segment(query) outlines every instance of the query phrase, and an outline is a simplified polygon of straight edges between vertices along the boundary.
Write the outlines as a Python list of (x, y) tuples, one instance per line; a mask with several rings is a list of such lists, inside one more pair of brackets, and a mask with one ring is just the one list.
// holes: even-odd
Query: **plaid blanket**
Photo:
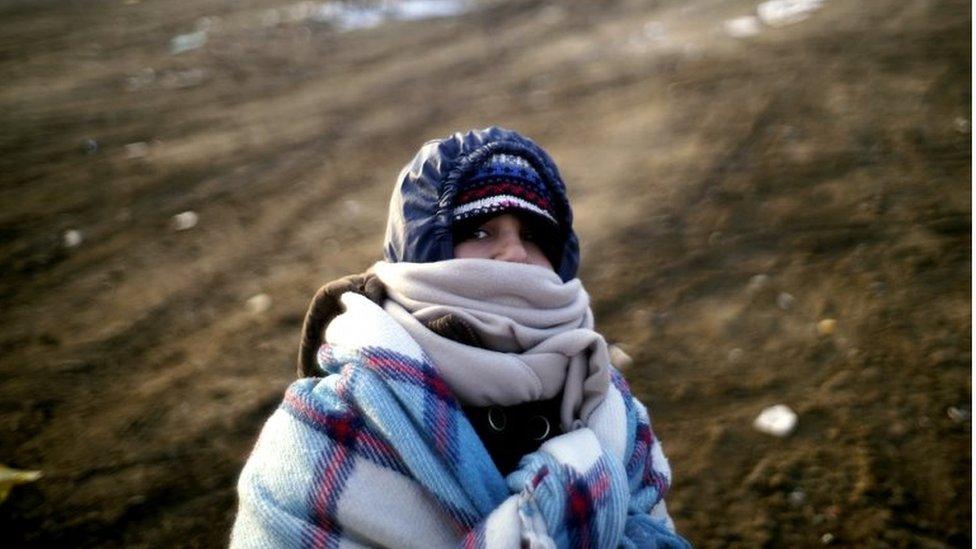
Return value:
[(239, 507), (231, 538), (231, 547), (557, 547), (688, 547), (676, 533), (662, 500), (670, 482), (670, 469), (649, 424), (646, 408), (632, 397), (623, 378), (616, 371), (607, 398), (590, 417), (586, 426), (548, 441), (536, 452), (524, 457), (518, 470), (502, 479), (454, 396), (416, 343), (384, 310), (358, 294), (348, 293), (341, 297), (347, 311), (331, 322), (318, 358), (326, 377), (301, 379), (289, 387), (280, 408), (268, 419), (238, 481)]

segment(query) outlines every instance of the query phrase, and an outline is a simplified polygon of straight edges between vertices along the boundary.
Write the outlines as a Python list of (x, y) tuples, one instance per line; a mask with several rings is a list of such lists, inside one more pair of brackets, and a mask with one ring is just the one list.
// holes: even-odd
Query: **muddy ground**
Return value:
[[(0, 20), (0, 463), (44, 472), (41, 481), (17, 488), (0, 508), (0, 527), (7, 546), (219, 546), (225, 543), (236, 506), (234, 482), (259, 429), (291, 379), (299, 329), (307, 299), (322, 282), (365, 268), (379, 256), (387, 197), (396, 173), (424, 140), (494, 123), (517, 129), (544, 145), (560, 165), (576, 206), (583, 251), (582, 278), (593, 296), (598, 325), (635, 356), (627, 377), (650, 407), (676, 476), (668, 504), (680, 530), (699, 546), (969, 546), (971, 534), (971, 270), (970, 3), (909, 0), (827, 1), (805, 20), (736, 39), (725, 33), (723, 20), (755, 13), (756, 1), (483, 2), (459, 16), (349, 31), (309, 18), (311, 6), (267, 0), (3, 2)], [(794, 435), (780, 439), (753, 430), (752, 421), (764, 406), (786, 403), (800, 415)], [(204, 31), (206, 44), (174, 54), (172, 38)], [(199, 215), (196, 227), (177, 232), (171, 217), (189, 209)], [(69, 230), (81, 231), (81, 244), (65, 246)], [(257, 293), (270, 296), (270, 308), (253, 307)]]

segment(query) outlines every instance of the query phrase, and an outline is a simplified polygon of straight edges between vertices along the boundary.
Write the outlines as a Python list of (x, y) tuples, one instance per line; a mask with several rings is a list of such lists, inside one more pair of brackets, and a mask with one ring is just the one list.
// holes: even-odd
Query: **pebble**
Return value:
[(799, 507), (805, 502), (806, 498), (805, 492), (797, 488), (788, 494), (788, 500), (791, 506), (795, 507)]
[(670, 313), (666, 311), (655, 311), (651, 317), (651, 321), (654, 326), (659, 328), (665, 325), (668, 321), (670, 317)]
[(212, 16), (205, 16), (198, 19), (195, 26), (197, 31), (205, 32), (219, 28), (221, 21), (220, 17)]
[(808, 17), (810, 13), (818, 9), (822, 6), (823, 0), (769, 0), (758, 5), (757, 10), (758, 17), (767, 25), (775, 27), (783, 26), (793, 24), (804, 20)]
[(191, 69), (179, 70), (165, 73), (160, 80), (160, 84), (166, 89), (173, 90), (190, 88), (201, 85), (208, 78), (208, 72), (201, 68), (189, 68)]
[(82, 146), (85, 153), (90, 155), (98, 152), (99, 148), (99, 143), (95, 139), (91, 138), (87, 138), (82, 141)]
[(136, 159), (145, 157), (148, 154), (149, 146), (146, 142), (138, 142), (130, 143), (125, 145), (125, 150), (126, 158), (131, 159)]
[(795, 430), (798, 420), (796, 413), (786, 405), (778, 404), (773, 406), (766, 408), (757, 416), (753, 423), (754, 428), (764, 433), (779, 437), (785, 437), (791, 434)]
[(135, 506), (144, 504), (147, 500), (146, 496), (142, 494), (137, 494), (132, 496), (127, 499), (127, 504), (131, 506)]
[(828, 545), (832, 543), (835, 539), (835, 536), (831, 533), (827, 533), (823, 534), (820, 539), (820, 542), (824, 545)]
[[(330, 24), (342, 31), (347, 31), (372, 28), (380, 25), (386, 20), (386, 15), (380, 8), (363, 6), (357, 9), (351, 9), (342, 3), (328, 2), (321, 5), (310, 14), (310, 18), (313, 22)], [(285, 12), (285, 19), (295, 20), (295, 15), (289, 15)]]
[(663, 40), (666, 36), (666, 27), (661, 21), (649, 21), (644, 24), (642, 31), (644, 37), (650, 40)]
[(355, 216), (359, 215), (362, 211), (362, 206), (360, 202), (356, 200), (351, 199), (347, 199), (344, 203), (345, 208), (348, 214)]
[(865, 379), (869, 380), (876, 379), (881, 376), (881, 371), (878, 367), (870, 366), (871, 367), (864, 368), (861, 372), (861, 376)]
[(832, 335), (836, 330), (836, 326), (837, 322), (835, 319), (827, 318), (819, 321), (816, 326), (817, 332), (819, 335), (824, 336)]
[(947, 415), (949, 419), (956, 423), (963, 423), (970, 420), (970, 412), (964, 408), (954, 407), (949, 407), (947, 410)]
[(896, 421), (890, 424), (887, 431), (890, 436), (897, 439), (904, 437), (908, 433), (908, 428), (906, 424), (900, 421)]
[(785, 311), (791, 309), (795, 301), (794, 295), (785, 292), (781, 292), (777, 297), (777, 304), (780, 309)]
[(753, 292), (757, 292), (761, 290), (767, 286), (769, 282), (770, 278), (767, 274), (757, 274), (750, 278), (747, 288), (748, 291)]
[(176, 36), (170, 40), (170, 53), (176, 55), (202, 47), (207, 42), (207, 33), (203, 30)]
[(269, 310), (272, 304), (272, 299), (268, 294), (260, 293), (249, 298), (246, 303), (246, 309), (253, 314), (260, 314)]
[(968, 119), (964, 117), (956, 117), (953, 124), (955, 129), (960, 133), (968, 134), (970, 130), (970, 125)]
[(538, 108), (542, 108), (548, 106), (551, 102), (552, 98), (550, 94), (547, 90), (539, 89), (532, 89), (526, 97), (527, 102), (532, 106)]
[(78, 230), (73, 229), (65, 232), (63, 236), (63, 243), (66, 248), (74, 248), (78, 246), (83, 242), (84, 238), (83, 233)]
[(759, 34), (761, 25), (759, 19), (753, 16), (743, 16), (727, 20), (723, 24), (724, 29), (727, 34), (734, 38), (745, 38), (755, 36)]
[(126, 82), (126, 87), (128, 91), (136, 91), (147, 87), (153, 83), (156, 78), (156, 71), (150, 67), (145, 67), (138, 73), (127, 77)]
[(191, 229), (197, 225), (199, 217), (196, 212), (188, 210), (173, 216), (172, 221), (174, 229), (178, 231), (182, 231)]

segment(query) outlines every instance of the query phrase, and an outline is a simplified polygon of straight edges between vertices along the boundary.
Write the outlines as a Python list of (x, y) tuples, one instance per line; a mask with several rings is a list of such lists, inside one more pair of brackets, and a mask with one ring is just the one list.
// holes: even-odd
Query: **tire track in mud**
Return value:
[[(154, 482), (130, 503), (123, 503), (119, 517), (107, 523), (87, 521), (76, 505), (45, 511), (17, 506), (12, 518), (22, 524), (33, 525), (45, 535), (39, 538), (26, 537), (23, 541), (66, 540), (85, 546), (84, 539), (118, 539), (118, 529), (133, 535), (132, 521), (155, 525), (162, 516), (191, 522), (201, 520), (192, 513), (178, 510), (193, 506), (216, 486), (222, 486), (211, 519), (226, 525), (232, 516), (236, 496), (232, 483), (258, 426), (280, 400), (280, 386), (268, 383), (263, 395), (244, 407), (229, 429), (218, 416), (216, 425), (194, 425), (195, 432), (217, 432), (216, 441), (201, 435), (166, 445), (170, 448), (161, 455), (153, 449), (166, 428), (161, 422), (159, 403), (130, 406), (125, 417), (117, 417), (112, 403), (156, 370), (171, 361), (174, 351), (182, 362), (182, 339), (188, 334), (215, 327), (228, 312), (241, 306), (235, 295), (251, 281), (240, 277), (257, 265), (300, 265), (309, 250), (282, 244), (304, 240), (298, 236), (324, 226), (326, 234), (335, 234), (328, 210), (342, 210), (344, 199), (363, 193), (356, 181), (340, 173), (334, 185), (288, 195), (286, 212), (277, 214), (275, 224), (261, 229), (261, 238), (231, 259), (209, 270), (210, 274), (166, 296), (124, 329), (71, 350), (70, 356), (82, 358), (82, 364), (70, 363), (64, 376), (103, 386), (98, 405), (85, 404), (69, 383), (52, 388), (34, 371), (9, 371), (17, 383), (4, 385), (5, 401), (29, 400), (40, 384), (49, 390), (49, 406), (42, 421), (33, 424), (30, 430), (3, 441), (0, 452), (31, 461), (44, 441), (64, 438), (53, 418), (82, 411), (89, 422), (103, 424), (100, 431), (119, 431), (116, 425), (139, 424), (137, 439), (150, 443), (146, 452), (120, 459), (111, 457), (97, 465), (65, 473), (83, 491), (85, 485), (102, 477), (109, 478), (148, 468), (169, 471), (161, 474), (181, 478), (179, 488)], [(275, 209), (283, 209), (281, 185), (269, 184), (250, 189), (233, 189), (233, 197), (246, 190), (247, 198), (258, 203), (275, 203)], [(271, 181), (292, 180), (308, 172), (308, 162), (300, 159), (283, 168), (271, 167), (266, 174)], [(301, 148), (314, 158), (319, 147), (336, 138), (334, 134), (323, 136)], [(290, 318), (289, 340), (297, 341), (300, 309), (282, 318)], [(193, 383), (206, 386), (214, 376), (224, 373), (199, 371), (192, 375)], [(59, 516), (63, 526), (53, 531), (39, 522)], [(346, 243), (372, 236), (353, 232), (339, 239)], [(215, 545), (226, 539), (226, 530), (211, 531)], [(87, 258), (88, 269), (98, 269), (101, 258)], [(326, 159), (343, 155), (343, 149), (322, 153)], [(206, 455), (223, 456), (217, 469)], [(60, 287), (59, 280), (47, 280), (51, 290)], [(206, 403), (206, 394), (186, 399)], [(216, 195), (210, 194), (197, 199), (203, 204)], [(205, 479), (202, 485), (187, 481), (192, 478)], [(260, 369), (244, 375), (261, 377)], [(58, 501), (59, 497), (51, 493), (46, 501)], [(285, 366), (290, 373), (290, 352)], [(312, 224), (295, 220), (315, 220)]]
[[(559, 148), (585, 141), (597, 174), (616, 174), (582, 191), (643, 203), (642, 218), (621, 221), (594, 243), (583, 265), (599, 321), (625, 340), (640, 341), (632, 385), (648, 397), (677, 475), (670, 506), (680, 527), (702, 545), (814, 545), (828, 527), (842, 544), (874, 541), (904, 546), (915, 536), (955, 543), (967, 540), (966, 425), (946, 425), (944, 406), (965, 400), (968, 339), (961, 302), (968, 289), (969, 211), (940, 203), (968, 173), (968, 152), (941, 130), (942, 118), (967, 115), (969, 69), (941, 70), (952, 63), (969, 65), (967, 15), (962, 4), (877, 2), (857, 6), (868, 18), (826, 28), (816, 22), (767, 35), (746, 46), (694, 58), (619, 55), (587, 19), (654, 19), (659, 8), (617, 3), (575, 7), (539, 28), (546, 2), (507, 3), (429, 31), (406, 25), (389, 34), (330, 36), (293, 72), (287, 45), (274, 45), (270, 32), (237, 59), (230, 50), (179, 58), (184, 64), (215, 63), (219, 73), (210, 84), (138, 107), (76, 102), (95, 109), (100, 128), (113, 108), (126, 123), (110, 139), (143, 141), (158, 118), (186, 117), (160, 125), (169, 137), (205, 144), (208, 129), (230, 135), (289, 125), (262, 144), (243, 139), (226, 157), (178, 159), (154, 175), (106, 165), (63, 181), (84, 184), (100, 176), (130, 176), (137, 187), (127, 199), (135, 220), (121, 225), (101, 219), (107, 189), (50, 206), (92, 222), (91, 245), (20, 276), (1, 272), (0, 303), (4, 310), (0, 365), (0, 453), (27, 466), (41, 462), (51, 482), (23, 489), (6, 502), (0, 528), (22, 545), (223, 545), (234, 513), (234, 480), (258, 427), (279, 401), (279, 382), (289, 377), (300, 317), (302, 287), (311, 292), (331, 268), (319, 237), (336, 240), (345, 265), (374, 258), (365, 251), (383, 222), (342, 216), (344, 201), (379, 197), (419, 140), (475, 123), (504, 122)], [(792, 441), (762, 439), (747, 426), (761, 401), (790, 399), (801, 411), (801, 427)], [(0, 255), (38, 234), (37, 247), (56, 246), (61, 223), (52, 216), (22, 227), (23, 212), (5, 213)], [(523, 63), (522, 54), (557, 41), (561, 31), (599, 42), (594, 58), (556, 50), (546, 67)], [(103, 275), (120, 289), (178, 279), (135, 307), (92, 292)], [(69, 323), (80, 313), (61, 301), (90, 300), (86, 325), (126, 317), (103, 331), (84, 325), (83, 336), (52, 342), (60, 322)], [(790, 158), (777, 125), (810, 120), (802, 136), (816, 145), (815, 156)], [(258, 287), (274, 295), (275, 309), (264, 320), (240, 320), (241, 301)], [(67, 170), (73, 162), (33, 171), (17, 165), (46, 156), (3, 142), (22, 181)], [(198, 209), (206, 223), (176, 238), (159, 232), (169, 213)], [(36, 113), (40, 128), (84, 132), (84, 121), (67, 108)], [(700, 137), (697, 158), (654, 164), (643, 156), (669, 153), (672, 139), (685, 145)], [(811, 339), (809, 323), (826, 314), (838, 315), (841, 342)], [(598, 113), (606, 101), (640, 119), (617, 133)], [(800, 205), (768, 223), (764, 203), (796, 195)], [(892, 436), (888, 425), (923, 412), (934, 420)], [(818, 89), (833, 89), (849, 111), (834, 120)], [(751, 276), (771, 273), (766, 293), (740, 297)], [(193, 19), (187, 10), (152, 39), (161, 44)], [(633, 170), (600, 165), (600, 153), (626, 144), (614, 158)], [(116, 281), (109, 274), (119, 253), (135, 265)], [(778, 290), (796, 293), (791, 312), (782, 312), (774, 301)], [(613, 137), (618, 133), (646, 144), (590, 142), (593, 134)], [(653, 107), (673, 112), (664, 129), (651, 128)], [(656, 166), (677, 190), (647, 184)], [(882, 178), (873, 194), (845, 192)], [(788, 494), (803, 489), (804, 506), (789, 505)], [(548, 99), (539, 106), (525, 98), (539, 88)], [(106, 78), (79, 87), (86, 93), (112, 82)], [(599, 185), (619, 185), (620, 193), (594, 191)], [(726, 315), (731, 324), (707, 321), (711, 314)], [(728, 358), (731, 346), (742, 347), (738, 362)], [(611, 200), (590, 202), (613, 213)], [(234, 62), (254, 70), (234, 75)], [(853, 9), (832, 2), (822, 11)], [(834, 178), (847, 184), (817, 189)], [(436, 51), (450, 40), (459, 49)], [(722, 218), (721, 237), (709, 242)], [(243, 173), (220, 177), (239, 165)]]
[[(826, 33), (812, 38), (816, 55), (855, 60), (833, 71), (855, 66), (866, 73), (864, 87), (880, 85), (875, 97), (854, 94), (846, 117), (803, 129), (818, 146), (810, 158), (792, 159), (770, 135), (778, 124), (805, 119), (796, 113), (826, 116), (819, 97), (795, 88), (820, 84), (797, 78), (774, 83), (757, 100), (734, 92), (726, 99), (757, 116), (744, 126), (741, 115), (713, 118), (704, 128), (675, 121), (674, 130), (718, 136), (694, 185), (676, 192), (666, 208), (647, 199), (645, 209), (650, 215), (626, 224), (592, 247), (587, 276), (613, 284), (612, 289), (592, 288), (596, 318), (628, 344), (636, 359), (629, 376), (636, 391), (649, 397), (677, 479), (669, 504), (680, 527), (705, 546), (815, 543), (824, 530), (847, 545), (881, 540), (888, 545), (924, 539), (968, 547), (968, 424), (954, 425), (946, 419), (946, 406), (971, 400), (964, 376), (947, 368), (935, 374), (926, 364), (931, 353), (967, 357), (969, 327), (952, 321), (968, 290), (970, 213), (967, 200), (944, 200), (949, 193), (970, 193), (961, 182), (969, 178), (967, 138), (948, 129), (954, 110), (943, 106), (930, 83), (942, 82), (941, 68), (948, 66), (946, 47), (937, 62), (915, 49), (904, 66), (887, 67), (883, 78), (873, 71), (889, 63), (894, 44), (919, 41), (931, 31), (859, 33), (863, 57), (851, 57), (840, 46), (846, 42)], [(788, 442), (768, 440), (748, 426), (763, 405), (786, 401), (800, 412), (800, 428)], [(746, 87), (752, 70), (732, 62), (689, 85), (703, 99), (699, 105), (708, 115), (711, 83), (730, 78)], [(771, 222), (760, 205), (794, 197), (800, 208)], [(816, 339), (814, 326), (819, 318), (839, 317), (843, 333), (832, 339)], [(925, 108), (905, 113), (896, 124), (883, 120), (887, 112), (918, 100), (911, 90), (925, 89)], [(794, 46), (773, 47), (784, 61), (756, 54), (756, 63), (769, 62), (769, 72), (796, 57)], [(927, 84), (902, 91), (883, 79), (910, 74)], [(697, 111), (698, 97), (681, 96), (673, 112)], [(750, 296), (749, 280), (764, 273), (767, 289)], [(777, 293), (791, 292), (789, 311), (777, 306)], [(805, 504), (787, 504), (795, 491), (805, 498)], [(924, 510), (906, 502), (940, 501)], [(864, 182), (878, 182), (870, 194), (857, 187)], [(969, 41), (952, 25), (956, 44)], [(935, 128), (932, 116), (943, 115), (945, 127)], [(613, 267), (613, 258), (628, 257), (625, 267)]]
[[(113, 425), (137, 422), (158, 410), (159, 404), (149, 402), (130, 410), (124, 418), (116, 416), (113, 403), (125, 398), (129, 390), (161, 365), (159, 359), (148, 360), (149, 356), (165, 349), (179, 349), (181, 337), (214, 325), (231, 309), (239, 308), (239, 302), (232, 297), (241, 283), (239, 273), (249, 272), (252, 266), (265, 261), (294, 263), (297, 252), (280, 243), (292, 241), (296, 233), (309, 228), (293, 220), (312, 218), (314, 213), (330, 202), (339, 206), (343, 197), (355, 192), (355, 186), (347, 184), (324, 189), (314, 197), (302, 197), (260, 241), (217, 269), (208, 277), (173, 293), (151, 308), (123, 330), (70, 351), (70, 356), (80, 357), (84, 364), (72, 373), (59, 375), (65, 381), (84, 378), (86, 384), (101, 386), (99, 400), (92, 402), (76, 392), (70, 382), (51, 385), (42, 370), (8, 370), (8, 382), (4, 384), (4, 400), (8, 402), (28, 401), (39, 391), (46, 393), (50, 404), (41, 421), (3, 441), (0, 452), (30, 461), (35, 454), (41, 463), (45, 460), (38, 453), (45, 441), (64, 439), (63, 428), (52, 419), (83, 410), (88, 422), (99, 424), (99, 431), (114, 430)], [(192, 452), (209, 451), (220, 455), (220, 446), (229, 444), (242, 452), (254, 429), (280, 398), (280, 388), (269, 384), (268, 395), (249, 405), (232, 430), (221, 425), (192, 427), (200, 433), (219, 432), (216, 443), (202, 435), (174, 444), (163, 454), (152, 458), (153, 444), (146, 447), (150, 455), (136, 457), (127, 462), (98, 465), (66, 473), (81, 491), (91, 476), (116, 475), (127, 468), (161, 467), (170, 471), (169, 475), (185, 479), (189, 475), (209, 480), (203, 485), (182, 481), (179, 489), (160, 485), (151, 489), (144, 501), (111, 523), (99, 525), (77, 520), (79, 509), (75, 507), (44, 509), (16, 506), (11, 518), (21, 524), (38, 526), (42, 516), (61, 517), (64, 526), (54, 539), (82, 543), (86, 539), (115, 539), (111, 532), (137, 512), (154, 516), (180, 502), (189, 493), (203, 494), (214, 486), (224, 486), (223, 509), (233, 508), (233, 479), (240, 470), (237, 460), (225, 460), (215, 470), (210, 459), (184, 459)], [(162, 433), (150, 426), (158, 422), (150, 419), (140, 434), (140, 440), (151, 441)], [(201, 370), (195, 381), (205, 385), (210, 375)], [(21, 361), (7, 357), (7, 369)], [(46, 502), (64, 499), (52, 494)], [(70, 455), (61, 455), (61, 461), (71, 461)]]

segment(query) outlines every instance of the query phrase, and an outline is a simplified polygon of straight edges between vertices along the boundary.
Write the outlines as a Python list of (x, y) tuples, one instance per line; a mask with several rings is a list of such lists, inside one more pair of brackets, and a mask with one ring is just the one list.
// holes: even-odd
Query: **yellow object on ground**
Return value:
[(0, 503), (4, 502), (7, 498), (12, 488), (16, 485), (35, 481), (43, 475), (40, 471), (29, 471), (13, 469), (1, 464), (0, 465)]

